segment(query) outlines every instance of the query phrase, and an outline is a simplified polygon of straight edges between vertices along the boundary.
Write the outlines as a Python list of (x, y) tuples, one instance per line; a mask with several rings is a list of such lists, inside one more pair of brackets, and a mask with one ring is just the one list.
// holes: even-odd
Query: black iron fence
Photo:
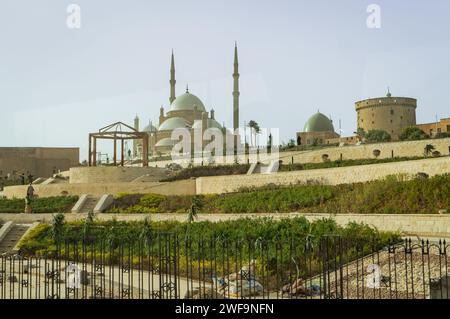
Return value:
[(222, 238), (179, 238), (171, 234), (161, 234), (141, 240), (128, 241), (100, 240), (66, 240), (55, 246), (29, 254), (21, 253), (0, 256), (0, 299), (28, 299), (59, 298), (82, 299), (88, 298), (137, 299), (223, 298), (300, 299), (448, 299), (448, 245), (444, 241), (435, 242), (406, 240), (400, 243), (388, 243), (357, 241), (345, 241), (339, 237), (324, 237), (316, 241), (309, 238), (301, 240), (291, 239), (264, 240), (260, 239), (231, 240)]

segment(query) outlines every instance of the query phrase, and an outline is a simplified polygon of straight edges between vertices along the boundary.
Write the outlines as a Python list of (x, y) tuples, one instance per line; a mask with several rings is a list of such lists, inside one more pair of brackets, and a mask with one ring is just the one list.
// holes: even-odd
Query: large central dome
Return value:
[(323, 132), (330, 131), (334, 132), (334, 128), (332, 122), (328, 117), (323, 114), (319, 112), (317, 112), (317, 113), (310, 117), (306, 123), (305, 124), (303, 132)]
[(184, 118), (178, 117), (174, 117), (166, 119), (158, 128), (159, 131), (163, 131), (172, 130), (180, 128), (189, 128), (189, 126), (187, 122)]
[(206, 112), (204, 105), (200, 99), (196, 96), (187, 92), (186, 93), (179, 96), (172, 102), (170, 109), (170, 111), (193, 111), (196, 105), (198, 111), (202, 112)]

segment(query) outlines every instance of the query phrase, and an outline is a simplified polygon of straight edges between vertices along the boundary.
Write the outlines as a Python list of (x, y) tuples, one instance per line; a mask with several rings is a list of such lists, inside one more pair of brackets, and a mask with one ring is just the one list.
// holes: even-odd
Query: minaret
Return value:
[(171, 59), (170, 78), (170, 96), (169, 100), (171, 105), (173, 101), (174, 101), (176, 97), (175, 88), (176, 83), (175, 76), (175, 66), (173, 50), (172, 51)]
[(233, 91), (233, 128), (235, 132), (239, 127), (239, 95), (240, 97), (239, 88), (239, 79), (238, 62), (238, 58), (237, 43), (235, 43), (234, 60), (234, 69), (233, 78), (234, 82)]
[(139, 118), (137, 114), (136, 115), (136, 116), (134, 120), (134, 129), (137, 131), (139, 131)]

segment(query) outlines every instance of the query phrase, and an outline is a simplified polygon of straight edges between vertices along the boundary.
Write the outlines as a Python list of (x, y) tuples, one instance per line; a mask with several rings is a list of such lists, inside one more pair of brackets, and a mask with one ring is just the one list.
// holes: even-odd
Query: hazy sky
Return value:
[[(161, 104), (168, 109), (170, 53), (174, 48), (176, 63), (177, 94), (184, 93), (187, 82), (191, 92), (202, 99), (208, 110), (214, 106), (217, 120), (232, 125), (232, 82), (234, 41), (238, 41), (241, 79), (241, 121), (254, 119), (263, 127), (280, 128), (281, 138), (286, 141), (300, 131), (308, 117), (318, 110), (332, 117), (336, 129), (341, 118), (343, 134), (348, 135), (357, 129), (354, 102), (361, 99), (385, 95), (389, 85), (394, 96), (410, 96), (418, 99), (417, 122), (432, 122), (436, 117), (450, 117), (450, 42), (450, 1), (374, 0), (310, 0), (225, 0), (118, 1), (108, 0), (0, 0), (0, 146), (73, 146), (81, 148), (81, 159), (86, 158), (87, 134), (115, 121), (131, 123), (137, 113), (143, 125), (151, 119), (156, 124)], [(67, 28), (67, 5), (77, 3), (81, 9), (81, 29)], [(381, 29), (367, 28), (367, 6), (373, 3), (381, 7)], [(103, 146), (102, 152), (111, 152), (110, 148)]]

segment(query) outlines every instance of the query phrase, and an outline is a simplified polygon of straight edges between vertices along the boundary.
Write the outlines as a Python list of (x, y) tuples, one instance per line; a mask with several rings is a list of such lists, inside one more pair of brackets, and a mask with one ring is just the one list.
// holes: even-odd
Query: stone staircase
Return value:
[(17, 244), (27, 231), (32, 225), (26, 224), (13, 224), (12, 226), (0, 242), (0, 254), (12, 252)]
[(87, 195), (87, 197), (84, 203), (81, 207), (79, 211), (79, 213), (92, 213), (99, 200), (99, 198), (89, 195)]

